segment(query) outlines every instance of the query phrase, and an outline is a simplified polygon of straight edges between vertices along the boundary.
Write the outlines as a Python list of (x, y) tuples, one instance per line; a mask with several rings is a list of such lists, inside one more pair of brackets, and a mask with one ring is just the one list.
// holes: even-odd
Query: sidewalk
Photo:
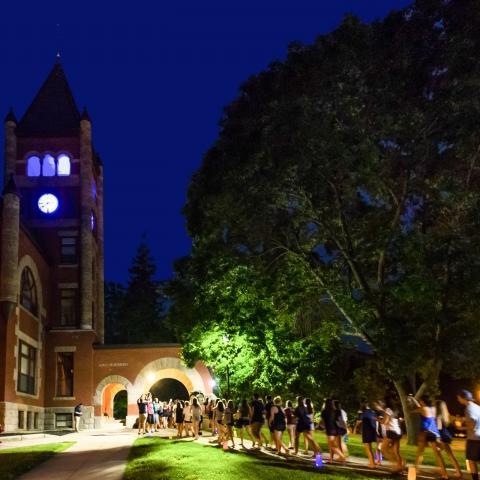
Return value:
[(89, 430), (77, 434), (73, 433), (58, 437), (55, 441), (51, 438), (34, 441), (9, 442), (9, 448), (20, 446), (26, 446), (35, 444), (68, 441), (77, 441), (74, 445), (67, 450), (56, 455), (51, 459), (35, 468), (18, 479), (21, 480), (116, 480), (122, 480), (127, 459), (132, 443), (137, 437), (136, 432), (128, 431), (121, 431), (109, 432), (98, 430)]

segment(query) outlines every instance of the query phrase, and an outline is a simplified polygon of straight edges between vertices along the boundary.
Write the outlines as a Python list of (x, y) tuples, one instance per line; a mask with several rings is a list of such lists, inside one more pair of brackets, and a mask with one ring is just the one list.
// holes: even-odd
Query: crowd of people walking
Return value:
[[(210, 430), (214, 442), (226, 449), (238, 445), (245, 448), (244, 440), (248, 437), (251, 441), (253, 449), (265, 448), (288, 457), (299, 454), (301, 440), (303, 437), (303, 455), (313, 456), (318, 464), (339, 462), (344, 464), (349, 455), (347, 445), (349, 428), (347, 415), (340, 402), (327, 398), (318, 417), (311, 399), (298, 396), (294, 405), (289, 399), (285, 404), (280, 396), (274, 397), (267, 395), (264, 400), (256, 393), (250, 401), (242, 399), (236, 406), (232, 400), (208, 398), (201, 402), (195, 395), (188, 401), (176, 400), (162, 403), (148, 393), (138, 399), (139, 416), (138, 433), (149, 435), (163, 428), (176, 428), (178, 437), (191, 436), (198, 440), (203, 431)], [(362, 440), (369, 468), (376, 468), (383, 463), (384, 458), (388, 460), (394, 473), (402, 473), (406, 467), (401, 450), (402, 427), (400, 411), (389, 401), (378, 401), (371, 405), (364, 400), (359, 411), (355, 428), (360, 427)], [(462, 478), (461, 468), (451, 448), (452, 434), (449, 429), (450, 416), (445, 402), (424, 396), (419, 399), (409, 396), (409, 413), (417, 413), (421, 419), (417, 442), (416, 469), (422, 465), (425, 448), (431, 448), (443, 480), (448, 478), (443, 455), (447, 455), (455, 470), (455, 478)], [(480, 407), (473, 400), (472, 393), (463, 389), (456, 398), (464, 406), (467, 429), (466, 459), (473, 480), (478, 480), (477, 464), (480, 460)], [(325, 431), (328, 453), (324, 458), (320, 447), (314, 437), (314, 431), (318, 427)]]

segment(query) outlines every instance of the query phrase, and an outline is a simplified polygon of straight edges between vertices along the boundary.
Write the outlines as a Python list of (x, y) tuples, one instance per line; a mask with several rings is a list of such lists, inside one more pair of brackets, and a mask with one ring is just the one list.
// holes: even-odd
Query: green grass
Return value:
[(226, 452), (217, 447), (199, 444), (191, 441), (179, 441), (156, 438), (143, 438), (135, 441), (130, 454), (125, 474), (125, 480), (242, 480), (250, 478), (257, 480), (304, 480), (317, 478), (324, 480), (343, 480), (347, 479), (362, 480), (372, 479), (373, 475), (366, 476), (358, 472), (341, 470), (330, 467), (325, 467), (320, 471), (306, 463), (293, 460), (287, 462), (282, 459), (258, 453), (244, 453), (237, 450)]
[(73, 445), (76, 442), (64, 442), (57, 443), (38, 445), (26, 447), (13, 448), (0, 450), (0, 479), (5, 480), (14, 479), (30, 470), (39, 464), (49, 459), (55, 454), (63, 451)]
[[(349, 438), (348, 447), (350, 455), (356, 457), (366, 457), (365, 451), (361, 442), (361, 435), (351, 435), (350, 433)], [(406, 443), (406, 439), (403, 439), (401, 446), (401, 455), (405, 458), (407, 463), (414, 463), (416, 455), (416, 446), (408, 445)], [(461, 440), (455, 440), (452, 444), (452, 449), (461, 466), (465, 464), (465, 456), (464, 452), (465, 446), (465, 442)], [(319, 443), (324, 453), (328, 451), (325, 433), (319, 431), (315, 431), (314, 436), (315, 440)], [(423, 465), (435, 465), (435, 460), (431, 448), (427, 447), (424, 453)], [(446, 463), (447, 469), (452, 467), (450, 460), (444, 452), (443, 457)], [(284, 442), (288, 444), (288, 435), (285, 433), (283, 437)], [(268, 429), (264, 429), (264, 435), (270, 439)], [(300, 440), (300, 452), (303, 448), (303, 439)]]

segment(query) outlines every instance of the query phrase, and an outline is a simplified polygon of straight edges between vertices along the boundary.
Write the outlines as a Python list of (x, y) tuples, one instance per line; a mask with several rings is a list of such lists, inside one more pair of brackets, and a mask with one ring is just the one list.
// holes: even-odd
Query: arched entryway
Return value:
[[(107, 423), (117, 420), (121, 420), (125, 421), (129, 413), (128, 406), (134, 399), (130, 400), (133, 387), (130, 381), (123, 376), (115, 375), (111, 375), (104, 378), (97, 386), (94, 399), (95, 419), (95, 428), (99, 428)], [(119, 418), (120, 414), (124, 416)], [(120, 407), (124, 404), (124, 408)], [(135, 412), (132, 410), (131, 414)]]
[(176, 399), (185, 400), (189, 400), (189, 392), (183, 383), (178, 380), (171, 378), (163, 378), (159, 380), (150, 388), (153, 398), (157, 398), (161, 401), (165, 401), (167, 402), (171, 399), (175, 400)]
[(114, 396), (113, 403), (113, 419), (118, 420), (125, 421), (127, 415), (128, 399), (128, 395), (126, 390), (121, 390)]

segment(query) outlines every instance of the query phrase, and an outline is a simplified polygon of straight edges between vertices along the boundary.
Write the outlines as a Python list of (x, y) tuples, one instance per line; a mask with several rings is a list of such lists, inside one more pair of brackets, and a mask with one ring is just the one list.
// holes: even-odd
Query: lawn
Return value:
[(61, 443), (55, 443), (24, 447), (15, 448), (0, 450), (0, 479), (5, 480), (13, 479), (30, 470), (39, 464), (49, 459), (54, 455), (65, 450), (76, 442), (63, 442)]
[(343, 480), (347, 479), (362, 480), (370, 479), (375, 476), (349, 471), (336, 469), (332, 467), (325, 467), (320, 470), (303, 462), (289, 461), (259, 453), (244, 453), (236, 450), (225, 452), (220, 448), (188, 441), (179, 441), (156, 438), (144, 438), (136, 440), (130, 453), (124, 480), (244, 480), (250, 478), (257, 480), (304, 480), (318, 478), (325, 480)]
[[(350, 455), (358, 457), (366, 457), (360, 435), (349, 435), (348, 447)], [(465, 467), (465, 455), (464, 451), (465, 447), (465, 442), (461, 440), (453, 440), (452, 449), (461, 466)], [(416, 446), (408, 445), (406, 444), (406, 440), (405, 438), (401, 445), (401, 455), (405, 458), (407, 463), (414, 463), (416, 454)], [(315, 440), (321, 445), (323, 452), (328, 452), (325, 434), (317, 430), (314, 435)], [(424, 454), (424, 465), (435, 465), (435, 462), (432, 450), (427, 448)], [(446, 463), (447, 469), (452, 467), (450, 460), (444, 452), (443, 457)], [(288, 444), (288, 438), (286, 434), (284, 434), (283, 441)], [(264, 429), (264, 433), (267, 438), (269, 438), (269, 433), (267, 429)], [(303, 447), (303, 438), (300, 444), (301, 449)]]

